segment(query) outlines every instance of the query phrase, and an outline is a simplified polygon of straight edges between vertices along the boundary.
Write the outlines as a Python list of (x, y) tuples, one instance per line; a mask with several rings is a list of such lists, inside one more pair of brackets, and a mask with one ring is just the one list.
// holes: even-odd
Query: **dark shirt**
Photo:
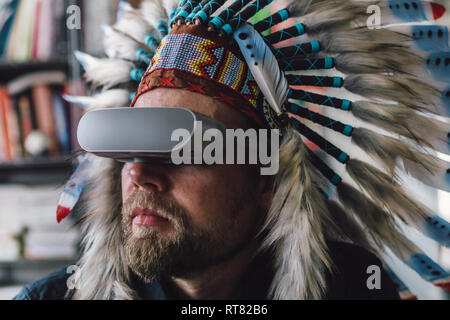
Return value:
[[(357, 246), (340, 242), (328, 242), (330, 254), (335, 266), (333, 274), (327, 273), (327, 292), (325, 298), (333, 300), (385, 300), (400, 299), (394, 284), (382, 267), (380, 260), (370, 252)], [(255, 258), (242, 278), (231, 299), (236, 300), (266, 300), (273, 275), (272, 260), (270, 252), (266, 252)], [(13, 299), (18, 300), (55, 300), (64, 299), (67, 289), (67, 281), (70, 274), (64, 268), (24, 287), (20, 293)], [(133, 282), (133, 286), (143, 300), (171, 300), (170, 294), (164, 288), (164, 283), (156, 280), (147, 285), (136, 277)], [(369, 290), (367, 284), (367, 279), (372, 275), (367, 273), (367, 268), (372, 265), (378, 265), (381, 270), (381, 288)]]

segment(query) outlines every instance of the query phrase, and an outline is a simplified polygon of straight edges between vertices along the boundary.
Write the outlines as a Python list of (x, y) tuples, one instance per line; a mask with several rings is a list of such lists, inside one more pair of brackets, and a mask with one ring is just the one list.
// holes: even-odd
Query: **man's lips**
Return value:
[(139, 207), (132, 210), (131, 215), (132, 220), (133, 224), (137, 225), (146, 226), (151, 226), (158, 225), (163, 223), (167, 223), (169, 220), (165, 218), (160, 214), (157, 211), (146, 208), (141, 208)]

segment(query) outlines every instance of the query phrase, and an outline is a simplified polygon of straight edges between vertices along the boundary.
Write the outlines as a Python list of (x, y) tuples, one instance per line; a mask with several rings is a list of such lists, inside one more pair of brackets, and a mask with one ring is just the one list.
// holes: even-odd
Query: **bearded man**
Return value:
[[(293, 100), (337, 108), (360, 115), (364, 104), (296, 89), (295, 84), (341, 87), (344, 79), (337, 77), (293, 75), (286, 71), (339, 68), (349, 74), (345, 80), (347, 90), (373, 98), (364, 81), (378, 77), (380, 72), (406, 71), (410, 66), (409, 49), (398, 47), (401, 36), (386, 30), (363, 30), (347, 23), (365, 16), (365, 6), (346, 1), (297, 1), (258, 23), (245, 22), (271, 1), (253, 2), (247, 7), (240, 1), (232, 1), (229, 7), (219, 10), (224, 1), (181, 2), (178, 7), (171, 2), (143, 1), (142, 8), (123, 15), (125, 22), (108, 31), (109, 45), (119, 40), (121, 46), (106, 48), (110, 58), (101, 60), (78, 53), (89, 79), (110, 88), (124, 81), (117, 75), (123, 68), (127, 79), (130, 60), (136, 60), (134, 66), (147, 61), (146, 71), (137, 70), (130, 72), (140, 83), (129, 108), (93, 110), (85, 115), (86, 119), (101, 114), (97, 128), (97, 148), (88, 147), (81, 122), (78, 137), (86, 153), (58, 209), (58, 221), (66, 216), (80, 197), (77, 213), (81, 216), (84, 249), (80, 258), (75, 285), (68, 288), (69, 273), (64, 269), (25, 287), (16, 299), (398, 299), (399, 295), (382, 262), (372, 252), (383, 252), (385, 245), (428, 280), (444, 287), (447, 275), (398, 231), (392, 212), (437, 241), (446, 241), (437, 225), (448, 223), (428, 215), (405, 193), (393, 176), (362, 161), (353, 158), (312, 130), (300, 117), (323, 125), (346, 136), (389, 169), (395, 169), (395, 163), (379, 156), (392, 154), (419, 163), (424, 158), (409, 156), (416, 153), (402, 141), (341, 123), (293, 103)], [(164, 157), (156, 147), (136, 148), (136, 141), (151, 140), (158, 122), (164, 127), (176, 120), (157, 115), (178, 107), (230, 129), (280, 130), (279, 171), (273, 176), (260, 174), (263, 164), (176, 164), (159, 161)], [(303, 138), (310, 140), (343, 165), (360, 190), (343, 181)], [(416, 134), (419, 128), (398, 129), (386, 112), (382, 121), (372, 110), (393, 107), (372, 101), (370, 112), (364, 113), (366, 122), (372, 120), (381, 126), (394, 128), (402, 135)], [(402, 86), (378, 89), (402, 106), (403, 98), (414, 94), (418, 81), (401, 79)], [(123, 101), (111, 99), (118, 91), (114, 87), (84, 102), (93, 109), (123, 106)], [(320, 36), (321, 42), (313, 41), (285, 47), (273, 47), (272, 43), (303, 35), (305, 30), (330, 34), (329, 38)], [(137, 134), (142, 126), (127, 121), (140, 110), (154, 113), (148, 135)], [(304, 23), (262, 36), (258, 33), (289, 18), (302, 16), (309, 17)], [(145, 30), (147, 47), (156, 51), (150, 62), (149, 54), (138, 50), (142, 43), (142, 32), (132, 32), (131, 22)], [(344, 59), (353, 50), (374, 65), (346, 65)], [(331, 42), (338, 29), (348, 34), (348, 47)], [(343, 53), (335, 58), (305, 58), (319, 50)], [(121, 125), (114, 125), (107, 116), (126, 112)], [(425, 118), (408, 109), (401, 110), (417, 120), (427, 124)], [(424, 273), (415, 265), (418, 258), (431, 268)], [(395, 59), (401, 56), (394, 69), (384, 58)], [(316, 13), (327, 22), (312, 20)], [(118, 140), (129, 144), (115, 149)], [(387, 80), (378, 85), (395, 86)], [(127, 50), (125, 43), (133, 48), (131, 56)], [(155, 28), (162, 42), (156, 41)]]
[[(274, 257), (271, 251), (258, 252), (264, 238), (260, 233), (273, 196), (273, 180), (271, 176), (261, 176), (257, 166), (245, 165), (182, 165), (135, 163), (127, 163), (123, 165), (117, 164), (118, 175), (111, 183), (120, 185), (123, 204), (121, 213), (117, 213), (123, 235), (116, 249), (130, 273), (131, 286), (136, 292), (134, 298), (149, 299), (267, 299), (274, 274)], [(382, 268), (381, 262), (371, 253), (353, 245), (336, 242), (328, 242), (330, 251), (336, 270), (327, 280), (327, 297), (338, 299), (393, 299), (399, 297), (392, 283), (383, 271), (380, 290), (370, 290), (367, 286), (367, 267), (375, 265)], [(231, 128), (248, 128), (251, 123), (246, 117), (216, 99), (181, 89), (158, 88), (143, 94), (137, 101), (135, 107), (165, 106), (170, 107), (184, 107), (217, 120)], [(68, 274), (66, 268), (24, 289), (21, 298), (38, 299), (61, 299), (66, 295)], [(80, 272), (80, 288), (90, 285)], [(95, 273), (108, 271), (99, 266)], [(90, 288), (94, 292), (101, 288)]]

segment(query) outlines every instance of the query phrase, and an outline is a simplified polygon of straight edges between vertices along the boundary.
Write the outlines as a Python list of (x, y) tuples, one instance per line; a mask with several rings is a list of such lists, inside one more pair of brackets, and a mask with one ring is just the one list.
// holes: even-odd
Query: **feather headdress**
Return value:
[[(325, 239), (336, 239), (351, 242), (381, 254), (390, 250), (424, 279), (444, 289), (449, 289), (450, 275), (400, 232), (402, 224), (415, 228), (441, 245), (450, 247), (450, 224), (425, 205), (420, 197), (413, 197), (403, 186), (402, 177), (410, 176), (437, 190), (449, 191), (449, 164), (436, 153), (448, 154), (449, 108), (444, 87), (439, 83), (445, 76), (432, 68), (431, 77), (426, 69), (444, 62), (419, 50), (433, 47), (416, 37), (423, 26), (398, 28), (398, 23), (428, 19), (424, 8), (427, 3), (415, 1), (416, 6), (410, 8), (414, 14), (405, 14), (396, 7), (397, 1), (295, 0), (288, 4), (283, 1), (259, 0), (183, 0), (179, 2), (158, 0), (144, 0), (140, 10), (123, 16), (123, 20), (134, 17), (144, 21), (135, 27), (119, 21), (114, 27), (105, 27), (105, 43), (109, 59), (98, 59), (79, 52), (77, 56), (87, 71), (87, 79), (106, 89), (128, 82), (127, 91), (133, 96), (128, 84), (136, 85), (156, 62), (152, 58), (161, 41), (165, 39), (171, 27), (186, 24), (204, 25), (224, 39), (232, 39), (238, 46), (252, 75), (264, 97), (267, 126), (283, 128), (283, 143), (280, 150), (280, 170), (277, 176), (274, 198), (266, 219), (267, 237), (262, 245), (276, 249), (276, 273), (271, 289), (271, 297), (279, 299), (319, 299), (323, 297), (325, 271), (332, 268)], [(118, 195), (103, 183), (104, 197), (113, 199), (104, 204), (96, 203), (85, 220), (101, 230), (106, 230), (105, 220), (114, 226), (108, 231), (109, 241), (91, 226), (86, 226), (86, 247), (81, 263), (84, 269), (92, 268), (92, 257), (101, 257), (110, 278), (91, 276), (82, 288), (92, 288), (78, 291), (75, 298), (134, 298), (133, 292), (127, 285), (127, 273), (121, 263), (108, 261), (102, 242), (109, 246), (120, 237), (117, 219), (113, 219), (112, 204), (117, 202)], [(69, 98), (91, 107), (113, 107), (116, 93), (122, 103), (126, 94), (111, 89), (89, 98), (75, 97)], [(368, 19), (367, 8), (375, 5), (390, 18), (375, 27), (366, 25)], [(73, 198), (64, 197), (66, 211), (73, 207)], [(405, 297), (414, 298), (403, 284), (401, 289)], [(110, 160), (99, 160), (111, 167), (108, 174), (115, 172)], [(90, 179), (99, 179), (99, 173), (90, 174)], [(81, 169), (87, 168), (86, 159), (81, 164)]]

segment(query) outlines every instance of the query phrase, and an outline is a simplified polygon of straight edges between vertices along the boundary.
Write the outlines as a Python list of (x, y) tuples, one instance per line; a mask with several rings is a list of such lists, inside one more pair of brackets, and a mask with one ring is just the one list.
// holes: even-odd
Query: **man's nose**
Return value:
[(168, 187), (169, 183), (167, 178), (165, 174), (164, 166), (160, 165), (151, 164), (145, 163), (130, 163), (132, 164), (127, 164), (126, 173), (135, 187), (140, 189), (143, 191), (164, 192)]

